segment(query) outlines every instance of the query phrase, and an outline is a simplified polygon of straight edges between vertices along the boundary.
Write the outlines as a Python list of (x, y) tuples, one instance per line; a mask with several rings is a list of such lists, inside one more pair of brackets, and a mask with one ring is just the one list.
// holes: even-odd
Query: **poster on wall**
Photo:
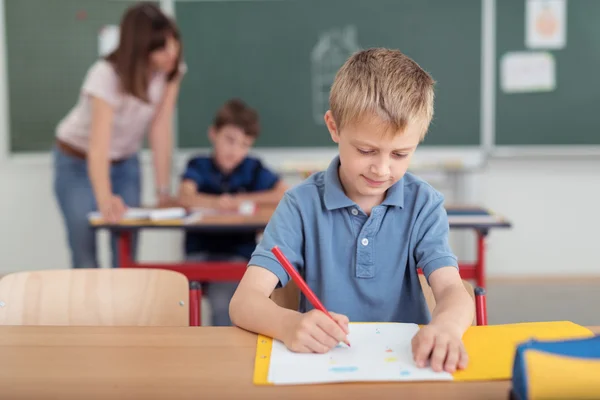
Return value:
[(525, 20), (526, 26), (526, 47), (533, 49), (561, 49), (565, 47), (566, 43), (566, 26), (567, 0), (526, 0), (526, 16)]
[(506, 93), (520, 93), (543, 92), (553, 91), (556, 86), (555, 60), (553, 55), (548, 52), (510, 52), (503, 55), (500, 68), (500, 82), (502, 91)]

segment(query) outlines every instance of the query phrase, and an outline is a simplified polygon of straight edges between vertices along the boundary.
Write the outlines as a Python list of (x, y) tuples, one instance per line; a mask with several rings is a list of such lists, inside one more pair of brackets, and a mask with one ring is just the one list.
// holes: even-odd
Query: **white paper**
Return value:
[(348, 337), (351, 347), (342, 344), (325, 354), (302, 354), (289, 351), (282, 342), (274, 340), (270, 360), (268, 380), (274, 384), (305, 384), (366, 381), (392, 381), (453, 380), (452, 375), (446, 372), (435, 373), (430, 367), (418, 368), (413, 360), (411, 338), (418, 332), (419, 328), (417, 324), (383, 323), (381, 324), (350, 324), (350, 333)]
[(194, 207), (190, 209), (194, 213), (205, 215), (238, 215), (249, 216), (255, 214), (257, 208), (256, 204), (252, 201), (244, 201), (239, 205), (238, 209), (230, 210), (223, 210), (214, 208), (198, 207)]
[(118, 47), (119, 41), (120, 31), (118, 25), (108, 25), (103, 27), (102, 27), (98, 36), (98, 52), (100, 57), (103, 57), (109, 54)]
[(149, 216), (150, 220), (154, 221), (167, 220), (179, 219), (185, 217), (187, 213), (185, 209), (181, 207), (172, 207), (168, 208), (163, 208), (151, 210)]
[(501, 87), (504, 92), (509, 93), (538, 92), (553, 91), (556, 86), (555, 60), (551, 53), (543, 52), (512, 52), (504, 55), (501, 61)]
[[(155, 209), (133, 208), (128, 208), (125, 213), (123, 218), (127, 220), (149, 220), (153, 221), (177, 219), (182, 218), (186, 216), (186, 211), (184, 208), (176, 207), (170, 208)], [(88, 213), (88, 220), (101, 220), (101, 213), (98, 211)]]
[(527, 0), (526, 5), (526, 47), (534, 49), (562, 49), (566, 44), (566, 0)]

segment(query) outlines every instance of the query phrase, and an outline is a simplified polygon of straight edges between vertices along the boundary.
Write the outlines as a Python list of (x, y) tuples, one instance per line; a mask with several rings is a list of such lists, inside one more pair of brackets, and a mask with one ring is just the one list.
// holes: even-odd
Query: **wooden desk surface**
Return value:
[[(117, 230), (154, 229), (177, 229), (211, 231), (233, 230), (237, 231), (244, 230), (261, 230), (265, 228), (276, 207), (259, 207), (254, 215), (230, 214), (210, 214), (204, 215), (197, 221), (188, 221), (181, 219), (155, 221), (145, 220), (124, 220), (117, 224), (108, 224), (101, 220), (94, 220), (90, 223), (94, 228)], [(486, 209), (473, 206), (451, 206), (447, 207), (450, 228), (490, 229), (495, 228), (511, 228), (510, 222), (501, 216), (488, 214)]]
[(96, 228), (106, 228), (114, 230), (123, 229), (129, 230), (134, 229), (148, 228), (153, 229), (164, 229), (209, 230), (211, 231), (232, 229), (236, 231), (245, 230), (259, 230), (264, 229), (273, 213), (275, 208), (269, 207), (261, 207), (252, 215), (245, 215), (234, 213), (212, 214), (203, 215), (198, 221), (187, 221), (180, 219), (153, 221), (145, 220), (124, 220), (117, 224), (108, 224), (101, 220), (91, 221), (91, 225)]
[[(252, 399), (308, 399), (312, 397), (330, 399), (370, 398), (385, 399), (508, 399), (510, 381), (460, 383), (456, 382), (341, 384), (297, 386), (254, 386), (252, 382), (256, 341), (256, 335), (234, 328), (218, 328), (210, 327), (196, 328), (36, 327), (32, 326), (16, 327), (0, 327), (0, 398), (13, 399), (195, 399), (235, 398)], [(591, 327), (594, 331), (599, 332), (600, 327)]]

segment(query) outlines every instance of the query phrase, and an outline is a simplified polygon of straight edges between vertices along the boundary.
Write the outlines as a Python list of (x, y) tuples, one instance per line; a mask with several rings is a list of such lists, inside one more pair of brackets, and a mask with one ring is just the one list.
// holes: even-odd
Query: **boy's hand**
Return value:
[(229, 211), (233, 210), (237, 210), (239, 207), (240, 202), (239, 201), (236, 197), (229, 194), (223, 194), (218, 197), (217, 204), (217, 208), (221, 210), (225, 210)]
[(454, 326), (432, 323), (422, 327), (412, 340), (412, 348), (414, 360), (418, 367), (425, 367), (428, 360), (432, 369), (436, 372), (446, 371), (452, 373), (458, 369), (462, 369), (466, 368), (468, 361), (468, 357), (462, 341), (462, 332)]
[(179, 206), (179, 203), (176, 198), (173, 197), (168, 194), (160, 194), (158, 197), (158, 202), (157, 207), (160, 208), (175, 207)]
[(326, 353), (334, 347), (340, 342), (344, 342), (349, 331), (348, 325), (349, 321), (347, 317), (343, 315), (330, 312), (335, 322), (324, 313), (318, 310), (312, 310), (306, 313), (297, 313), (293, 315), (287, 323), (286, 331), (282, 340), (288, 349), (295, 352), (306, 353)]

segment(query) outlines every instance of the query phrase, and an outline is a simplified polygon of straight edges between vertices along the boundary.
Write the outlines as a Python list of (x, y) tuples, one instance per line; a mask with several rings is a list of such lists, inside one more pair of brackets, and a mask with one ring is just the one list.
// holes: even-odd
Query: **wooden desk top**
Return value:
[(107, 228), (113, 230), (158, 229), (180, 229), (191, 230), (214, 231), (234, 230), (238, 232), (242, 230), (254, 231), (264, 229), (273, 213), (275, 208), (269, 207), (260, 208), (252, 215), (245, 215), (234, 213), (212, 214), (203, 215), (199, 220), (195, 221), (180, 219), (154, 221), (146, 220), (124, 220), (117, 224), (108, 224), (102, 221), (92, 221), (91, 225), (96, 228)]
[[(254, 386), (252, 382), (256, 341), (256, 335), (234, 328), (203, 327), (199, 328), (87, 327), (5, 327), (0, 327), (0, 397), (10, 399), (173, 399), (212, 399), (216, 398), (271, 399), (308, 399), (312, 398), (339, 399), (361, 398), (394, 399), (508, 399), (510, 381), (460, 383), (456, 382), (341, 384), (296, 386)], [(597, 333), (600, 327), (590, 327)]]
[[(210, 214), (204, 215), (197, 221), (179, 219), (155, 221), (145, 220), (125, 220), (117, 224), (108, 224), (100, 220), (91, 221), (92, 226), (100, 229), (123, 230), (150, 229), (178, 229), (204, 231), (253, 231), (265, 229), (276, 207), (259, 207), (254, 215), (230, 214)], [(510, 222), (501, 216), (489, 213), (485, 208), (471, 206), (447, 206), (450, 228), (488, 229), (495, 228), (511, 228)]]

